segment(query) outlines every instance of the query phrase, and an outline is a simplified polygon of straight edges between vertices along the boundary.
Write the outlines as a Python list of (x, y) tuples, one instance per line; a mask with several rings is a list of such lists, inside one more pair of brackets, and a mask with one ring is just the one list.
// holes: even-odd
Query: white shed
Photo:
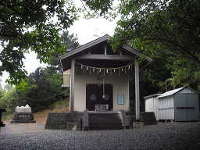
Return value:
[(187, 87), (181, 87), (164, 93), (159, 96), (158, 97), (158, 103), (159, 119), (161, 120), (165, 120), (184, 121), (195, 121), (199, 120), (199, 104), (198, 93), (192, 89)]
[(159, 120), (158, 107), (158, 96), (160, 96), (160, 94), (151, 94), (153, 95), (149, 95), (144, 97), (145, 101), (145, 112), (154, 112), (155, 114), (156, 120)]

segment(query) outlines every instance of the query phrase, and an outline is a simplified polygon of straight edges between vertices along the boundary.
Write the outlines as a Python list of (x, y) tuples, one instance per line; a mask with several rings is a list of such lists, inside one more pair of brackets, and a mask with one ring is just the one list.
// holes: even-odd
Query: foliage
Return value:
[(73, 49), (79, 46), (78, 40), (76, 36), (74, 34), (70, 34), (69, 31), (64, 31), (61, 37), (62, 37), (63, 42), (66, 46), (68, 49)]
[[(12, 112), (17, 105), (19, 106), (29, 104), (32, 108), (33, 111), (38, 111), (46, 108), (51, 107), (51, 104), (57, 101), (62, 100), (66, 97), (67, 97), (69, 93), (70, 92), (65, 89), (62, 88), (62, 77), (59, 66), (59, 52), (58, 54), (54, 53), (56, 54), (49, 56), (49, 66), (46, 68), (38, 68), (35, 72), (30, 74), (27, 78), (25, 78), (18, 83), (15, 87), (13, 87), (8, 84), (7, 85), (5, 91), (0, 91), (0, 107), (6, 108), (8, 112)], [(62, 40), (63, 42), (68, 48), (72, 47), (74, 48), (78, 46), (77, 38), (72, 34), (70, 34), (67, 31), (62, 34)]]
[(77, 18), (76, 9), (73, 3), (69, 0), (8, 0), (1, 0), (0, 5), (0, 37), (2, 49), (0, 53), (0, 59), (1, 63), (0, 70), (0, 74), (2, 71), (6, 71), (10, 73), (10, 82), (14, 83), (18, 83), (26, 76), (26, 72), (23, 68), (23, 63), (24, 53), (30, 51), (30, 50), (36, 52), (41, 61), (48, 62), (50, 56), (56, 53), (63, 53), (65, 50), (65, 46), (62, 42), (59, 32), (68, 28), (73, 22)]
[(87, 5), (87, 7), (88, 5), (90, 9), (100, 13), (100, 15), (102, 15), (108, 12), (109, 9), (111, 9), (112, 4), (114, 0), (100, 0), (102, 1), (98, 0), (83, 0)]
[(103, 17), (108, 20), (110, 21), (115, 20), (118, 14), (118, 0), (80, 0), (82, 3), (82, 7), (79, 8), (80, 13), (81, 11), (81, 16), (85, 17), (86, 19), (97, 18), (101, 18)]
[(4, 92), (1, 88), (0, 93), (0, 98), (2, 98), (4, 94)]
[[(127, 43), (136, 48), (140, 49), (142, 53), (150, 57), (154, 60), (144, 71), (144, 79), (147, 83), (151, 82), (151, 85), (157, 89), (162, 88), (158, 91), (164, 91), (169, 88), (173, 88), (177, 86), (190, 85), (196, 89), (200, 89), (198, 86), (200, 78), (199, 76), (200, 72), (200, 47), (199, 49), (200, 41), (200, 1), (196, 0), (144, 0), (120, 0), (119, 11), (120, 17), (121, 17), (117, 24), (114, 37), (112, 40), (112, 44), (115, 50), (121, 45)], [(97, 10), (102, 8), (96, 7)]]
[(191, 61), (195, 61), (195, 63), (199, 63), (199, 47), (198, 47), (200, 39), (198, 35), (199, 35), (199, 29), (200, 21), (199, 23), (200, 15), (199, 16), (200, 8), (200, 2), (195, 0), (191, 1), (182, 0), (166, 1), (152, 0), (147, 1), (140, 1), (138, 2), (132, 1), (128, 3), (120, 10), (123, 15), (123, 19), (119, 22), (119, 26), (116, 31), (119, 34), (123, 34), (122, 36), (126, 35), (124, 38), (127, 40), (133, 39), (139, 37), (146, 44), (157, 45), (161, 44), (165, 50), (174, 54), (177, 56), (186, 58)]
[(32, 107), (33, 111), (38, 111), (42, 109), (47, 108), (51, 104), (66, 97), (66, 90), (65, 90), (61, 87), (62, 83), (62, 77), (60, 73), (58, 73), (56, 69), (51, 67), (49, 67), (44, 69), (42, 68), (38, 68), (34, 73), (30, 74), (28, 78), (21, 81), (16, 87), (11, 90), (7, 91), (4, 91), (4, 92), (0, 98), (0, 107), (6, 108), (7, 110), (12, 112), (17, 105), (19, 106), (28, 104)]
[(53, 68), (49, 67), (45, 69), (39, 68), (33, 73), (29, 76), (29, 80), (24, 84), (23, 82), (16, 86), (16, 90), (18, 94), (21, 98), (21, 101), (23, 101), (23, 98), (33, 109), (33, 111), (37, 111), (45, 108), (49, 106), (49, 104), (58, 100), (63, 99), (64, 95), (64, 91), (61, 86), (62, 84), (62, 78), (60, 74)]
[[(74, 34), (70, 34), (69, 31), (64, 31), (61, 36), (62, 43), (65, 45), (65, 50), (64, 52), (68, 51), (66, 50), (71, 50), (79, 46), (78, 40), (76, 36)], [(49, 57), (48, 64), (52, 65), (50, 66), (53, 67), (59, 71), (60, 69), (61, 71), (60, 57), (59, 57), (61, 53), (57, 52), (58, 53), (55, 53), (50, 56)]]
[(4, 92), (2, 96), (0, 98), (0, 107), (3, 108), (7, 108), (5, 109), (9, 112), (12, 112), (13, 111), (15, 107), (18, 102), (18, 99), (15, 98), (17, 97), (16, 90), (14, 88), (8, 91), (2, 91)]
[[(118, 22), (118, 26), (116, 30), (115, 36), (113, 40), (116, 47), (128, 41), (131, 44), (135, 47), (139, 47), (135, 43), (135, 39), (139, 40), (140, 48), (144, 53), (153, 58), (156, 62), (160, 62), (165, 61), (166, 64), (161, 65), (157, 63), (155, 69), (153, 65), (149, 68), (153, 71), (149, 74), (153, 75), (158, 74), (156, 68), (163, 68), (162, 72), (159, 72), (160, 75), (165, 74), (169, 74), (162, 77), (166, 78), (164, 79), (165, 85), (171, 84), (171, 86), (175, 86), (190, 85), (196, 88), (199, 80), (198, 76), (199, 72), (200, 56), (199, 58), (200, 51), (199, 47), (200, 43), (200, 36), (199, 38), (200, 30), (200, 14), (200, 2), (196, 0), (189, 1), (185, 0), (174, 0), (170, 1), (166, 0), (165, 1), (157, 0), (148, 0), (146, 1), (140, 0), (138, 1), (125, 1), (121, 7), (120, 12), (122, 16), (120, 21)], [(159, 80), (161, 78), (156, 78)], [(196, 86), (194, 85), (196, 82)]]

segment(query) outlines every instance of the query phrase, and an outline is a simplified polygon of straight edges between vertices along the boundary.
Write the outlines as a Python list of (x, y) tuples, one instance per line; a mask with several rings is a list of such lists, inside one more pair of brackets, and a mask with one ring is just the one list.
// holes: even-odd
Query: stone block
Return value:
[(45, 127), (47, 129), (58, 129), (75, 130), (80, 130), (81, 128), (81, 120), (83, 113), (79, 112), (72, 112), (56, 113), (53, 112), (48, 114), (47, 121)]
[(13, 119), (11, 122), (12, 123), (35, 123), (36, 121), (35, 122), (34, 117), (32, 113), (28, 112), (15, 112)]
[(145, 122), (144, 123), (144, 125), (153, 125), (157, 124), (156, 117), (155, 118), (155, 113), (153, 112), (142, 112), (141, 115), (141, 121)]

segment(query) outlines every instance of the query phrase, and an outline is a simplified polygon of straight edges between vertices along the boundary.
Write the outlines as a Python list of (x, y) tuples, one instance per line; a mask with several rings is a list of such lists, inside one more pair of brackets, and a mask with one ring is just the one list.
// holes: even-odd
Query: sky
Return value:
[[(111, 37), (114, 33), (114, 30), (116, 26), (116, 21), (110, 21), (106, 19), (102, 18), (98, 18), (86, 19), (82, 17), (80, 17), (79, 20), (75, 21), (73, 25), (69, 28), (69, 32), (74, 34), (77, 36), (79, 44), (81, 45), (91, 41), (106, 34), (109, 34)], [(29, 75), (32, 71), (33, 72), (39, 67), (44, 67), (47, 65), (43, 63), (42, 63), (37, 59), (37, 55), (33, 52), (32, 52), (28, 54), (25, 54), (25, 58), (27, 58), (23, 60), (25, 68)], [(4, 71), (3, 76), (0, 77), (2, 87), (4, 87), (6, 83), (5, 82), (9, 75), (9, 74), (5, 72)]]

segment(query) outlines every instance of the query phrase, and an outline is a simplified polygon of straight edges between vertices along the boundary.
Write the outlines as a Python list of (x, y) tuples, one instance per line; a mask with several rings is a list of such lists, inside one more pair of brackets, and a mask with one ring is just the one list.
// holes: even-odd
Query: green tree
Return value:
[[(66, 49), (64, 50), (65, 54), (68, 50), (71, 50), (79, 46), (78, 40), (76, 36), (74, 34), (70, 34), (69, 31), (67, 31), (67, 30), (63, 32), (61, 36), (61, 41), (62, 39), (63, 45), (64, 45)], [(56, 53), (52, 54), (49, 58), (48, 64), (50, 64), (52, 68), (53, 67), (54, 67), (58, 69), (58, 71), (61, 67), (60, 64), (60, 60), (59, 56), (63, 53)]]
[(7, 110), (5, 111), (12, 112), (13, 112), (15, 108), (20, 102), (19, 103), (18, 99), (19, 101), (18, 96), (16, 93), (16, 92), (15, 88), (13, 88), (8, 91), (3, 91), (3, 94), (0, 98), (0, 106), (1, 108), (5, 108)]
[(48, 62), (50, 56), (56, 53), (61, 53), (65, 52), (65, 46), (62, 41), (59, 32), (68, 28), (73, 22), (77, 18), (76, 8), (71, 0), (8, 0), (1, 0), (0, 5), (0, 36), (1, 46), (0, 59), (1, 63), (0, 70), (0, 74), (2, 71), (6, 71), (10, 73), (10, 81), (13, 83), (19, 83), (21, 79), (25, 77), (26, 72), (23, 68), (23, 63), (24, 53), (30, 50), (36, 52), (41, 61)]
[(95, 11), (95, 12), (100, 14), (98, 15), (105, 15), (111, 8), (112, 10), (112, 5), (114, 0), (83, 0), (81, 1), (85, 1), (85, 3), (90, 9)]
[[(152, 70), (147, 72), (148, 80), (154, 82), (155, 80), (158, 87), (170, 88), (185, 85), (189, 85), (197, 89), (199, 84), (200, 76), (199, 78), (200, 70), (200, 35), (200, 1), (196, 0), (144, 0), (120, 0), (119, 9), (120, 19), (117, 24), (117, 26), (113, 40), (113, 46), (115, 49), (124, 43), (128, 43), (134, 47), (139, 49), (146, 55), (153, 58), (154, 62), (146, 69), (148, 70)], [(106, 3), (112, 2), (114, 0), (110, 0)], [(103, 9), (98, 7), (94, 7), (97, 9)], [(157, 61), (157, 64), (153, 63)], [(161, 63), (164, 61), (166, 63)]]
[(58, 73), (56, 69), (52, 67), (48, 67), (46, 68), (39, 68), (33, 73), (29, 75), (29, 77), (25, 80), (21, 81), (16, 87), (16, 91), (17, 97), (15, 100), (17, 104), (14, 106), (19, 105), (24, 105), (28, 104), (32, 107), (33, 111), (37, 111), (46, 108), (51, 104), (56, 101), (63, 99), (65, 96), (65, 92), (63, 88), (61, 87), (62, 83), (62, 77), (60, 73)]
[(0, 99), (3, 97), (4, 93), (4, 92), (1, 88), (0, 90)]
[[(18, 83), (15, 87), (11, 87), (8, 83), (6, 87), (9, 87), (4, 91), (2, 91), (2, 97), (0, 94), (0, 107), (8, 108), (7, 109), (7, 110), (12, 112), (18, 104), (18, 106), (29, 104), (32, 107), (33, 111), (38, 111), (45, 108), (48, 108), (50, 104), (51, 104), (56, 101), (61, 100), (67, 97), (69, 93), (67, 90), (62, 88), (62, 74), (59, 67), (59, 54), (55, 54), (50, 57), (50, 59), (49, 64), (47, 68), (40, 68), (36, 69), (36, 71), (32, 73), (26, 78), (25, 78)], [(74, 48), (79, 45), (78, 44), (77, 40), (73, 34), (69, 34), (69, 32), (64, 32), (66, 33), (61, 36), (66, 39), (62, 42), (68, 47), (74, 46)]]
[(65, 98), (67, 94), (67, 91), (62, 88), (62, 77), (60, 73), (53, 67), (49, 67), (45, 68), (38, 68), (34, 73), (30, 74), (27, 78), (20, 81), (16, 86), (11, 89), (4, 91), (0, 91), (0, 107), (5, 108), (6, 108), (8, 112), (13, 112), (16, 106), (20, 106), (28, 104), (31, 106), (33, 111), (38, 111), (49, 107), (49, 105), (59, 100), (61, 100)]
[(79, 45), (77, 37), (73, 34), (70, 34), (69, 31), (64, 31), (61, 37), (62, 37), (62, 39), (64, 43), (68, 49), (73, 49), (78, 47)]
[(158, 0), (150, 0), (144, 1), (126, 1), (121, 8), (121, 19), (118, 23), (118, 27), (116, 30), (116, 35), (117, 37), (126, 41), (138, 38), (147, 45), (162, 45), (161, 49), (163, 49), (169, 53), (176, 55), (178, 57), (182, 57), (186, 58), (195, 63), (200, 64), (199, 49), (200, 40), (199, 36), (200, 14), (199, 16), (200, 8), (200, 2), (196, 0), (189, 1), (185, 0), (174, 0), (170, 1), (168, 0), (164, 1)]
[(196, 0), (186, 1), (188, 0), (174, 0), (170, 1), (166, 0), (165, 1), (157, 0), (150, 0), (144, 1), (140, 0), (138, 1), (124, 1), (123, 5), (121, 5), (120, 14), (121, 12), (121, 18), (118, 24), (113, 41), (115, 41), (114, 46), (128, 42), (136, 48), (135, 40), (139, 40), (140, 46), (139, 48), (146, 54), (147, 54), (151, 57), (160, 56), (160, 53), (163, 53), (163, 56), (159, 58), (165, 60), (167, 64), (167, 70), (171, 72), (171, 77), (166, 78), (166, 83), (170, 81), (173, 86), (179, 86), (189, 84), (195, 87), (194, 83), (198, 84), (199, 79), (198, 79), (200, 59), (200, 51), (199, 47), (200, 43), (200, 36), (199, 38), (200, 30), (200, 2)]

